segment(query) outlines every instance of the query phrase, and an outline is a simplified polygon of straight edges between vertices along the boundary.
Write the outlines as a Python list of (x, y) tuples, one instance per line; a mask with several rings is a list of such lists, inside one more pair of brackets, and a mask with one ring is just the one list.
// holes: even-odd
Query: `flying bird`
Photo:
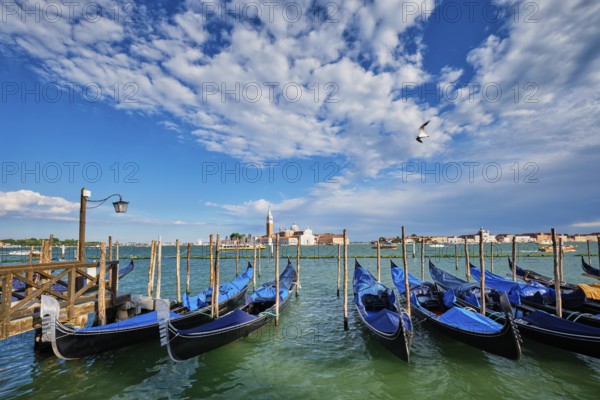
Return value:
[(416, 139), (419, 143), (423, 143), (421, 139), (425, 138), (430, 136), (426, 134), (424, 129), (428, 124), (430, 122), (428, 119), (428, 121), (422, 124), (419, 128), (419, 133)]

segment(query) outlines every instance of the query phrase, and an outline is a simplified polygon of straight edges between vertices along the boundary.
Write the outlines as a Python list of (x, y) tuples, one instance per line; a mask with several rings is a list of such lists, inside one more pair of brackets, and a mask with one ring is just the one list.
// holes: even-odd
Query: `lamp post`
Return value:
[(118, 196), (119, 200), (112, 203), (116, 213), (126, 213), (128, 209), (128, 202), (123, 201), (121, 194), (113, 194), (101, 200), (91, 200), (87, 199), (92, 195), (90, 191), (83, 188), (81, 189), (80, 204), (79, 233), (78, 260), (80, 262), (85, 262), (85, 233), (86, 215), (87, 203), (99, 203), (99, 204), (89, 208), (95, 208), (101, 205), (111, 197)]

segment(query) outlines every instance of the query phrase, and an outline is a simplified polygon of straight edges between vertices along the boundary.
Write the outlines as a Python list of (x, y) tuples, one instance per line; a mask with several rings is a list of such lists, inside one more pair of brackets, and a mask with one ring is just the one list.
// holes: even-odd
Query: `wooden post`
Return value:
[(46, 241), (44, 240), (42, 240), (40, 249), (40, 253), (39, 262), (40, 264), (45, 262), (46, 246)]
[[(409, 282), (408, 277), (408, 265), (406, 249), (406, 237), (405, 228), (406, 227), (402, 226), (402, 247), (403, 265), (405, 280), (405, 288), (406, 306), (406, 310), (409, 316), (411, 316), (410, 290)], [(413, 241), (413, 247), (415, 244)]]
[(340, 295), (340, 286), (341, 266), (341, 246), (339, 243), (337, 246), (338, 250), (337, 261), (337, 296), (339, 299)]
[(377, 240), (377, 281), (380, 282), (380, 261), (381, 253), (380, 242), (381, 241)]
[(82, 263), (85, 262), (85, 231), (86, 219), (87, 197), (83, 195), (86, 194), (86, 189), (82, 187), (80, 195), (80, 205), (79, 228), (79, 232), (78, 251), (77, 260)]
[(416, 256), (416, 246), (417, 244), (414, 238), (413, 237), (412, 250), (412, 258), (415, 258)]
[(258, 263), (257, 270), (258, 276), (260, 279), (261, 275), (261, 270), (260, 266), (261, 264), (261, 260), (262, 248), (259, 247), (258, 252), (258, 260), (257, 265)]
[(480, 281), (480, 286), (481, 296), (480, 300), (481, 308), (481, 314), (485, 316), (486, 310), (485, 286), (485, 271), (486, 273), (484, 262), (484, 247), (483, 230), (480, 230), (479, 239), (479, 256), (481, 276)]
[(516, 277), (517, 277), (516, 273), (517, 259), (517, 249), (516, 236), (513, 236), (512, 243), (512, 250), (513, 270), (513, 281), (517, 282), (516, 281)]
[(562, 318), (562, 300), (560, 284), (559, 258), (555, 229), (553, 228), (551, 229), (552, 239), (553, 252), (554, 270), (554, 278), (556, 301), (556, 315), (560, 318)]
[(468, 283), (470, 280), (470, 263), (468, 245), (468, 238), (465, 236), (465, 260), (466, 258), (465, 263), (466, 269), (465, 274), (466, 272), (466, 279)]
[(494, 257), (493, 246), (493, 242), (490, 241), (490, 270), (493, 274), (494, 266)]
[(48, 252), (47, 261), (48, 263), (52, 262), (53, 258), (53, 253), (52, 249), (53, 245), (54, 235), (52, 234), (50, 234), (48, 246)]
[(279, 265), (280, 251), (279, 234), (276, 238), (275, 261), (275, 279), (276, 283), (275, 304), (275, 326), (279, 326), (279, 311), (280, 297), (279, 292), (280, 288), (279, 275)]
[[(109, 263), (110, 264), (113, 259), (113, 251), (112, 247), (113, 245), (112, 240), (112, 236), (109, 235), (108, 239), (107, 256), (108, 254), (107, 259)], [(113, 276), (116, 276), (118, 281), (118, 267), (117, 269), (111, 268), (108, 274), (109, 276), (109, 281), (112, 287), (115, 281)], [(116, 298), (111, 299), (114, 301), (115, 299)]]
[(154, 278), (155, 258), (156, 246), (156, 242), (153, 240), (151, 243), (150, 259), (148, 271), (148, 291), (147, 289), (148, 296), (152, 297), (154, 292)]
[(187, 254), (186, 259), (187, 263), (186, 268), (187, 266), (186, 273), (187, 271), (186, 278), (186, 292), (189, 296), (190, 292), (190, 288), (191, 272), (191, 243), (187, 243)]
[(212, 287), (213, 301), (212, 303), (213, 307), (213, 311), (212, 315), (216, 318), (219, 318), (219, 293), (220, 289), (219, 274), (220, 248), (219, 250), (220, 242), (220, 236), (218, 233), (216, 237), (216, 241), (215, 252), (216, 250), (214, 269), (214, 284)]
[(181, 291), (180, 284), (181, 286), (180, 267), (180, 262), (181, 258), (180, 249), (180, 243), (178, 239), (176, 239), (176, 244), (175, 242), (176, 250), (176, 282), (177, 288), (176, 286), (177, 298), (177, 303), (181, 303)]
[(257, 258), (257, 252), (256, 243), (254, 243), (253, 252), (253, 291), (257, 290), (256, 289), (256, 282), (257, 268), (256, 264)]
[(236, 277), (239, 276), (239, 242), (240, 241), (236, 240)]
[(97, 307), (98, 311), (98, 325), (102, 326), (106, 324), (106, 306), (105, 299), (106, 277), (106, 243), (102, 242), (100, 245), (100, 257), (98, 279)]
[(349, 330), (348, 317), (348, 299), (347, 301), (348, 295), (348, 251), (347, 234), (347, 230), (345, 229), (343, 230), (344, 252), (344, 299), (343, 303), (344, 323), (344, 330)]
[(161, 285), (162, 263), (162, 238), (163, 237), (159, 236), (158, 246), (157, 267), (157, 272), (156, 293), (156, 298), (161, 298)]
[[(25, 290), (26, 296), (29, 296), (33, 290), (32, 286), (27, 285)], [(33, 279), (33, 272), (29, 271), (27, 273), (26, 271), (26, 276), (27, 280), (32, 281)], [(32, 264), (33, 252), (33, 246), (31, 246), (31, 249), (29, 253), (29, 262), (30, 266)], [(12, 287), (9, 292), (7, 288), (5, 292), (3, 288), (3, 293), (8, 293), (12, 292)], [(10, 304), (11, 297), (13, 296), (6, 296)], [(10, 279), (11, 281), (11, 287), (12, 285), (12, 278), (10, 277), (6, 277), (6, 279)]]
[(298, 237), (297, 248), (297, 280), (296, 289), (295, 293), (297, 298), (299, 294), (300, 280), (300, 264), (301, 246), (300, 237)]
[(423, 238), (421, 238), (421, 281), (425, 281), (425, 239)]
[(116, 256), (115, 254), (115, 258), (118, 262), (120, 259), (120, 245), (119, 241), (117, 241), (115, 246)]
[(587, 246), (588, 260), (588, 264), (591, 265), (591, 241), (589, 240), (587, 240)]
[(459, 270), (458, 253), (458, 246), (455, 242), (454, 246), (455, 256), (455, 268), (457, 272)]
[(564, 252), (563, 237), (561, 234), (559, 237), (559, 279), (561, 283), (564, 279), (563, 278), (563, 268)]
[(599, 264), (599, 268), (600, 266), (600, 234), (599, 236), (598, 234), (597, 239), (598, 254)]
[(209, 256), (210, 282), (210, 287), (214, 286), (214, 280), (215, 282), (214, 273), (214, 259), (213, 238), (213, 234), (210, 234), (209, 239)]

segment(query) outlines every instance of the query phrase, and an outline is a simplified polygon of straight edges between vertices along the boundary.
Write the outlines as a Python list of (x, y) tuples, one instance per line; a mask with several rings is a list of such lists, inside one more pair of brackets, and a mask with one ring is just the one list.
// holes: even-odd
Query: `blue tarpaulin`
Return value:
[(440, 321), (448, 325), (453, 326), (465, 331), (481, 333), (493, 333), (500, 332), (503, 326), (482, 315), (473, 311), (469, 311), (459, 307), (453, 307), (438, 317)]
[[(280, 300), (285, 299), (288, 295), (296, 276), (296, 271), (289, 260), (286, 268), (280, 275), (279, 290)], [(254, 302), (266, 302), (275, 300), (276, 290), (276, 281), (272, 281), (264, 284), (260, 287), (252, 294), (251, 299)]]
[[(253, 269), (249, 265), (245, 272), (241, 276), (230, 282), (220, 284), (219, 297), (219, 302), (225, 301), (239, 293), (250, 281), (253, 277)], [(212, 286), (196, 296), (189, 296), (188, 294), (184, 294), (182, 304), (191, 311), (197, 310), (207, 306), (209, 304), (212, 297)]]
[[(152, 311), (147, 313), (130, 318), (126, 320), (99, 326), (75, 329), (75, 331), (79, 333), (90, 332), (96, 332), (106, 330), (116, 330), (130, 328), (147, 326), (158, 323), (156, 311)], [(175, 319), (181, 317), (181, 315), (170, 311), (170, 318)]]
[(382, 309), (375, 312), (368, 312), (365, 320), (369, 325), (382, 332), (390, 333), (394, 333), (396, 331), (399, 324), (399, 314), (395, 312), (388, 309)]

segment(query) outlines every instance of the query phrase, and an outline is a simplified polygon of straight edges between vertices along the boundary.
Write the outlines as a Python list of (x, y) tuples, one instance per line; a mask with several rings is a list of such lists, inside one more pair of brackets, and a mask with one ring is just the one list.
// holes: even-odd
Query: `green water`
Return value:
[[(444, 397), (450, 399), (478, 398), (543, 399), (553, 398), (597, 399), (600, 393), (600, 360), (567, 352), (530, 341), (524, 343), (522, 361), (515, 362), (491, 355), (445, 337), (415, 322), (415, 332), (410, 363), (402, 362), (369, 336), (358, 320), (349, 295), (349, 331), (343, 331), (342, 297), (337, 298), (337, 260), (333, 258), (306, 258), (301, 260), (301, 292), (298, 298), (293, 297), (281, 316), (279, 327), (269, 325), (246, 338), (202, 356), (180, 363), (171, 362), (165, 349), (159, 346), (158, 340), (78, 360), (66, 361), (47, 355), (36, 355), (33, 351), (33, 335), (29, 333), (0, 342), (0, 398), (68, 399), (73, 398), (98, 399), (215, 398), (274, 399), (351, 399), (366, 398), (391, 399)], [(120, 291), (146, 294), (148, 260), (139, 259), (134, 271), (120, 282)], [(175, 294), (174, 247), (164, 247), (162, 298), (173, 298)], [(527, 257), (534, 249), (522, 248), (518, 265), (552, 276), (552, 259), (547, 257)], [(192, 293), (207, 287), (207, 260), (194, 258), (192, 262)], [(580, 258), (570, 253), (565, 258), (565, 277), (572, 282), (593, 282), (581, 275)], [(426, 248), (426, 254), (447, 271), (454, 272), (454, 259), (448, 256), (453, 247), (440, 249)], [(376, 259), (364, 257), (376, 254), (368, 245), (351, 245), (349, 254), (358, 257), (362, 264), (376, 274)], [(335, 246), (303, 247), (302, 255), (308, 257), (328, 257), (338, 255)], [(508, 272), (506, 257), (510, 252), (510, 245), (496, 248), (495, 272), (504, 275)], [(274, 261), (262, 257), (260, 283), (274, 278)], [(121, 248), (122, 264), (130, 256), (147, 257), (149, 248)], [(235, 276), (235, 259), (225, 259), (222, 264), (222, 282)], [(381, 277), (383, 283), (392, 286), (388, 259), (382, 261)], [(420, 276), (420, 257), (412, 258), (409, 250), (409, 266), (412, 273)], [(245, 251), (240, 260), (240, 272), (253, 255)], [(295, 256), (296, 247), (282, 248), (282, 257)], [(382, 251), (386, 255), (400, 255), (401, 249)], [(202, 256), (206, 250), (193, 247), (193, 255)], [(464, 259), (460, 259), (460, 274), (464, 273)], [(89, 249), (87, 257), (94, 257), (94, 249)], [(181, 267), (185, 273), (185, 259)], [(478, 257), (471, 259), (477, 265)]]

